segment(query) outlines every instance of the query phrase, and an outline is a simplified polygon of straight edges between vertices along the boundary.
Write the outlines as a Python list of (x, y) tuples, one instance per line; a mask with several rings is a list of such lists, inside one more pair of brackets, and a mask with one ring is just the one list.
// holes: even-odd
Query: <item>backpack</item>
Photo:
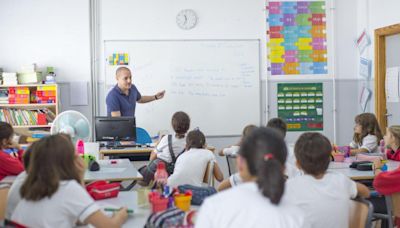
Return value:
[(180, 192), (186, 192), (187, 190), (191, 190), (192, 192), (192, 197), (191, 204), (194, 205), (201, 205), (205, 199), (206, 198), (212, 195), (217, 193), (216, 189), (215, 188), (211, 186), (205, 187), (199, 187), (191, 185), (181, 185), (177, 187)]
[(158, 158), (153, 160), (149, 164), (142, 167), (137, 170), (142, 174), (143, 178), (143, 181), (148, 184), (150, 181), (154, 180), (154, 175), (156, 171), (158, 162), (164, 162), (166, 165), (166, 170), (169, 175), (173, 174), (175, 164), (177, 159), (184, 151), (184, 150), (176, 157), (173, 151), (172, 144), (172, 135), (168, 135), (168, 144), (170, 155), (173, 161), (169, 163), (163, 160)]
[(179, 209), (174, 207), (175, 208), (170, 208), (162, 212), (160, 212), (152, 213), (148, 218), (146, 223), (145, 228), (163, 228), (176, 227), (184, 224), (185, 212)]

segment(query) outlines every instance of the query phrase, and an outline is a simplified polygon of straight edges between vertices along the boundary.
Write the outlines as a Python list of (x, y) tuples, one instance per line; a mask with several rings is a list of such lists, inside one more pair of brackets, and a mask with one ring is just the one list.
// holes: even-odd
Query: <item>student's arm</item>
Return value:
[(370, 192), (368, 188), (368, 186), (367, 188), (364, 184), (358, 183), (356, 183), (357, 189), (357, 195), (362, 197), (364, 198), (368, 198), (370, 196)]
[(155, 150), (153, 150), (150, 155), (149, 161), (152, 161), (156, 159), (157, 158), (157, 154)]
[(214, 163), (214, 167), (213, 172), (214, 176), (217, 180), (221, 182), (223, 179), (224, 178), (222, 173), (217, 163), (215, 161)]
[(121, 117), (121, 112), (119, 111), (115, 111), (111, 112), (111, 117)]
[(15, 158), (8, 154), (2, 151), (0, 151), (0, 163), (1, 165), (0, 170), (1, 170), (8, 175), (17, 175), (25, 170), (24, 169), (22, 162), (17, 158)]
[(368, 150), (364, 148), (359, 148), (361, 149), (351, 149), (350, 152), (351, 155), (354, 156), (358, 153), (365, 153), (370, 152)]
[(229, 177), (228, 179), (224, 179), (220, 184), (217, 189), (218, 192), (228, 189), (232, 187), (230, 182)]
[(127, 220), (128, 217), (127, 208), (122, 208), (122, 209), (115, 213), (111, 218), (107, 217), (104, 213), (99, 210), (90, 215), (84, 222), (86, 224), (90, 224), (97, 228), (108, 228), (121, 227), (123, 223)]
[(156, 100), (162, 99), (164, 97), (165, 91), (164, 89), (163, 91), (159, 92), (155, 95), (151, 96), (141, 96), (141, 97), (138, 101), (138, 103), (146, 103)]

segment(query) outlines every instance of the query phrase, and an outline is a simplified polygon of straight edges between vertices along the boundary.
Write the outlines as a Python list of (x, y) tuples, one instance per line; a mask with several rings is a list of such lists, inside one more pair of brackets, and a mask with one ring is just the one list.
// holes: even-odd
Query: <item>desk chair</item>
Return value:
[(152, 140), (149, 134), (145, 129), (138, 127), (136, 127), (136, 143), (139, 144), (143, 144), (152, 143)]
[(389, 195), (385, 195), (385, 201), (387, 210), (387, 214), (374, 213), (373, 216), (377, 219), (386, 220), (389, 228), (393, 228), (394, 226), (394, 217), (400, 217), (400, 193), (394, 193), (396, 194)]
[(228, 169), (229, 176), (230, 176), (235, 173), (237, 172), (236, 161), (236, 156), (228, 155), (226, 157)]
[(211, 161), (207, 163), (207, 165), (205, 173), (203, 180), (204, 183), (210, 185), (208, 186), (213, 186), (215, 185), (214, 180), (214, 172), (213, 174), (214, 167), (214, 163), (215, 162)]
[(358, 197), (352, 200), (349, 227), (352, 228), (371, 228), (372, 224), (372, 220), (373, 208), (372, 203), (367, 200)]
[(7, 199), (8, 193), (10, 186), (9, 184), (0, 184), (0, 221), (3, 221), (5, 218), (6, 209), (7, 205)]

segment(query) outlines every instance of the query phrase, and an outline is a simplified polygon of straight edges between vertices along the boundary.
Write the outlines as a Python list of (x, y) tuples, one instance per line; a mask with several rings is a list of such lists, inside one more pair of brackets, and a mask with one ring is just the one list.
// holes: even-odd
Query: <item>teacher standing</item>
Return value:
[(164, 98), (165, 90), (158, 93), (152, 96), (142, 96), (138, 90), (135, 85), (132, 84), (132, 77), (130, 69), (126, 67), (119, 67), (116, 72), (116, 77), (117, 83), (114, 87), (108, 94), (106, 98), (107, 110), (107, 116), (112, 117), (117, 117), (124, 116), (135, 117), (135, 112), (136, 102), (141, 103), (145, 103)]

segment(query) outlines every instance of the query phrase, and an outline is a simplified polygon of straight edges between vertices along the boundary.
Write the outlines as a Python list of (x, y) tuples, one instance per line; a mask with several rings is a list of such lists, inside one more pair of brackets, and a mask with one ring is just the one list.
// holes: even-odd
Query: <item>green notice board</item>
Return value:
[(318, 131), (323, 130), (323, 83), (278, 83), (277, 98), (278, 116), (287, 122), (288, 131)]

